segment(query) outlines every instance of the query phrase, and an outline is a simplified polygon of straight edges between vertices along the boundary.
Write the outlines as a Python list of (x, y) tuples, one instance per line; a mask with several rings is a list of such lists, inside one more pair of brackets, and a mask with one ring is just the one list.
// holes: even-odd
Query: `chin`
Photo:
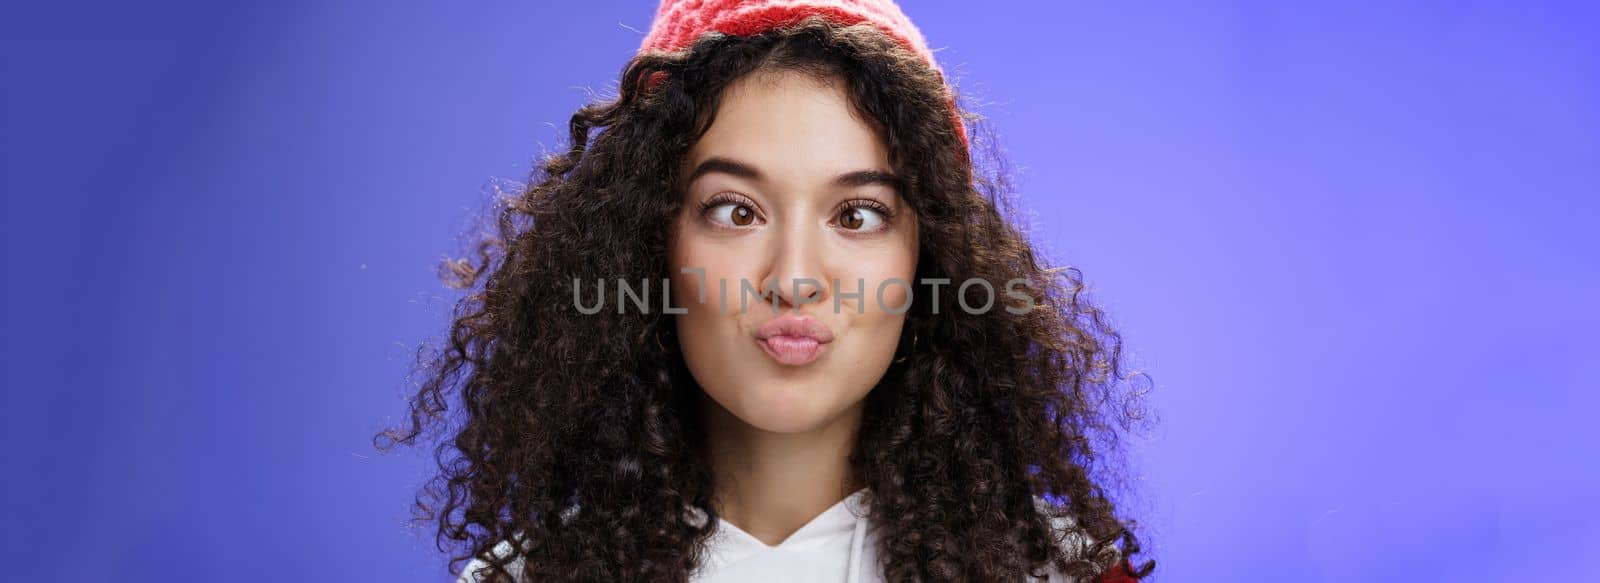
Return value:
[(726, 400), (714, 394), (709, 395), (730, 414), (754, 429), (775, 433), (802, 433), (823, 429), (851, 408), (860, 399), (852, 399), (838, 393), (842, 388), (832, 383), (801, 383), (770, 379), (746, 385), (745, 394), (731, 395)]

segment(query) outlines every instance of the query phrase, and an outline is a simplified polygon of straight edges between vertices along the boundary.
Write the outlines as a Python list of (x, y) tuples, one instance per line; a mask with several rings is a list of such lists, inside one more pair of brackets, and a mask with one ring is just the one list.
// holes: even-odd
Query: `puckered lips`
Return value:
[(802, 366), (813, 362), (820, 356), (825, 345), (833, 341), (833, 334), (829, 328), (813, 317), (805, 315), (785, 314), (772, 319), (762, 325), (755, 333), (756, 342), (765, 352), (779, 364), (789, 366)]

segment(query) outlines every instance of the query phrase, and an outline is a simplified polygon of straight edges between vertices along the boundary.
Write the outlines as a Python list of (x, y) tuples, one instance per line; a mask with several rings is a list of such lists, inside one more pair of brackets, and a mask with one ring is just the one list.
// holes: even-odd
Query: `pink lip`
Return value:
[(833, 341), (833, 333), (825, 326), (813, 317), (788, 314), (770, 320), (758, 329), (755, 336), (758, 343), (766, 353), (779, 363), (784, 365), (797, 366), (808, 364), (820, 356), (823, 345)]

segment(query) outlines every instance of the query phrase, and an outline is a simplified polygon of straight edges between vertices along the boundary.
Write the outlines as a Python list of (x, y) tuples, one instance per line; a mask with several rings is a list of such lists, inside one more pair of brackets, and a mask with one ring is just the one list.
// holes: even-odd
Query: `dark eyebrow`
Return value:
[[(760, 171), (750, 164), (720, 156), (715, 156), (702, 161), (689, 175), (684, 184), (690, 184), (703, 175), (714, 172), (719, 172), (759, 182), (765, 179)], [(873, 170), (858, 170), (838, 175), (833, 182), (838, 186), (853, 187), (880, 184), (899, 190), (902, 185), (900, 179), (892, 173)]]
[(758, 182), (763, 180), (761, 173), (753, 166), (725, 157), (715, 156), (702, 161), (690, 174), (684, 184), (691, 184), (701, 176), (713, 172), (720, 172)]

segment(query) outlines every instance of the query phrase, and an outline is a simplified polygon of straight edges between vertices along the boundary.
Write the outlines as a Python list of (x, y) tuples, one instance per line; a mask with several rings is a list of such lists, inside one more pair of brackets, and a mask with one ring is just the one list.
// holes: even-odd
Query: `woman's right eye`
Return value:
[(744, 227), (755, 223), (756, 219), (755, 211), (747, 205), (736, 203), (720, 203), (707, 210), (706, 214), (712, 222), (720, 225), (732, 227)]

